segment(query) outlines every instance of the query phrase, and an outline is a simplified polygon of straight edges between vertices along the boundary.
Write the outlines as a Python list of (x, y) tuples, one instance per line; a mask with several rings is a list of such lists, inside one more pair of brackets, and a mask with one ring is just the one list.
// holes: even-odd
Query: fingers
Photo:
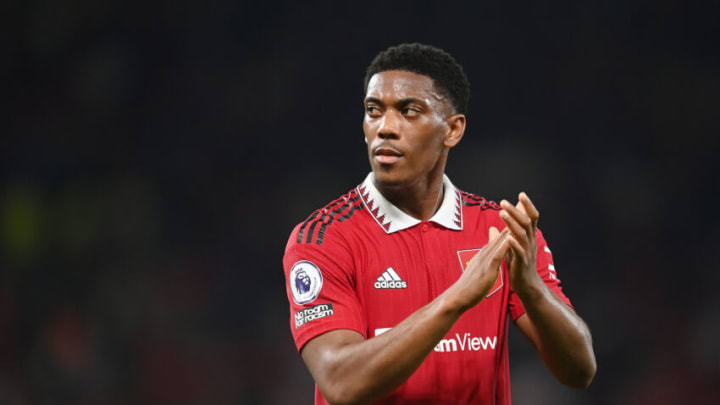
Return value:
[(481, 250), (479, 254), (475, 255), (472, 259), (472, 261), (480, 261), (487, 257), (493, 258), (498, 248), (504, 252), (510, 247), (504, 247), (503, 249), (503, 244), (506, 244), (505, 239), (510, 235), (510, 231), (507, 227), (501, 232), (498, 231), (496, 227), (490, 227), (489, 232), (489, 241)]
[(490, 227), (489, 232), (489, 239), (487, 240), (491, 241), (498, 237), (499, 233), (498, 229), (495, 227)]
[(518, 258), (524, 262), (528, 259), (526, 251), (520, 243), (514, 237), (510, 236), (508, 239), (508, 244), (509, 248), (508, 251), (512, 257), (510, 259)]
[(482, 260), (483, 257), (489, 257), (492, 261), (498, 251), (506, 252), (509, 247), (507, 244), (506, 239), (510, 235), (510, 231), (507, 227), (500, 232), (499, 233), (496, 227), (490, 227), (489, 232), (489, 242), (480, 250), (482, 251), (471, 260), (475, 261)]
[(525, 226), (524, 228), (514, 217), (512, 217), (507, 211), (503, 210), (500, 213), (500, 217), (505, 223), (507, 227), (513, 235), (524, 243), (526, 243), (528, 236), (528, 232)]
[(514, 219), (523, 227), (529, 227), (532, 223), (530, 218), (518, 208), (514, 206), (506, 200), (502, 200), (500, 204), (503, 209), (500, 213), (505, 212), (509, 214)]
[(497, 265), (499, 265), (508, 249), (509, 249), (508, 239), (511, 237), (509, 228), (505, 228), (502, 232), (500, 232), (496, 238), (489, 242), (483, 252), (490, 257), (492, 261), (497, 261)]
[[(534, 236), (537, 229), (537, 225), (539, 217), (539, 212), (527, 195), (526, 193), (522, 192), (518, 196), (519, 202), (514, 206), (505, 200), (501, 201), (501, 206), (504, 212), (508, 213), (510, 219), (514, 219), (519, 225), (525, 229), (529, 241)], [(518, 233), (516, 228), (514, 228), (513, 234), (522, 240), (522, 233)], [(501, 217), (509, 227), (508, 217), (501, 213)]]
[(497, 227), (491, 227), (489, 231), (489, 242), (482, 249), (483, 254), (492, 256), (494, 251), (500, 246), (504, 243), (504, 241), (510, 233), (510, 230), (506, 228), (501, 232), (498, 232)]
[(532, 222), (534, 229), (537, 229), (537, 223), (539, 219), (539, 212), (532, 202), (529, 197), (524, 191), (519, 194), (519, 200), (518, 205), (521, 205), (524, 209), (524, 211), (529, 218)]
[(504, 254), (509, 248), (506, 239), (510, 236), (510, 231), (507, 227), (500, 232), (499, 233), (496, 227), (491, 227), (489, 230), (489, 242), (480, 250), (482, 251), (471, 260), (476, 261), (480, 261), (485, 260), (482, 258), (493, 260), (499, 255), (498, 251)]
[(513, 260), (519, 260), (522, 262), (527, 262), (532, 259), (532, 255), (535, 248), (535, 234), (537, 230), (537, 224), (539, 216), (539, 212), (525, 192), (521, 192), (518, 197), (518, 203), (514, 206), (505, 200), (501, 201), (502, 210), (500, 213), (500, 217), (507, 226), (505, 230), (509, 229), (511, 233), (507, 240), (506, 256)]
[(513, 206), (504, 199), (501, 203), (502, 209), (500, 213), (501, 218), (517, 241), (522, 245), (529, 248), (533, 240), (534, 235), (534, 231), (531, 220), (517, 208)]

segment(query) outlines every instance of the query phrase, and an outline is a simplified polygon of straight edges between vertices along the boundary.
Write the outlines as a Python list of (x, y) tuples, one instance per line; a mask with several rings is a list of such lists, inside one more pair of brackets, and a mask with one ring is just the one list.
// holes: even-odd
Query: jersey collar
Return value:
[[(357, 190), (370, 214), (381, 227), (389, 234), (412, 227), (420, 223), (421, 221), (403, 212), (384, 197), (374, 185), (374, 173), (370, 172), (361, 185), (357, 186)], [(433, 217), (429, 220), (452, 230), (463, 230), (463, 216), (460, 192), (451, 182), (447, 176), (443, 175), (444, 196), (440, 207)]]

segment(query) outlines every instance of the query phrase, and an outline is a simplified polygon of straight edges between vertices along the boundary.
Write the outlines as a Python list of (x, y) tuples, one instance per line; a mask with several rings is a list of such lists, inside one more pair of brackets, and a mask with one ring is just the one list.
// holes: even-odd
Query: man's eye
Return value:
[(366, 113), (369, 115), (374, 115), (379, 113), (380, 112), (379, 108), (378, 108), (374, 106), (367, 106), (366, 109)]
[(422, 111), (417, 108), (413, 107), (407, 107), (403, 109), (403, 114), (410, 116), (414, 116), (420, 114), (421, 112)]

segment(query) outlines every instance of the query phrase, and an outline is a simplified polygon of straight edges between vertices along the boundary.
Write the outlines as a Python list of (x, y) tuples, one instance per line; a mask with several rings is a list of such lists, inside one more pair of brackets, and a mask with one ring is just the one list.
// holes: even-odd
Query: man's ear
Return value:
[(466, 118), (464, 114), (455, 114), (447, 119), (448, 127), (448, 131), (445, 136), (444, 143), (445, 147), (451, 148), (457, 145), (463, 137), (466, 125)]

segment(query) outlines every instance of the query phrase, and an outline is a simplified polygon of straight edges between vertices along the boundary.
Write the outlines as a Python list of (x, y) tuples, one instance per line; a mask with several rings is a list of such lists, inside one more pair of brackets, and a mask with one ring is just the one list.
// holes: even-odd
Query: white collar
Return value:
[[(405, 213), (386, 199), (374, 185), (374, 173), (370, 172), (361, 185), (357, 186), (357, 190), (369, 212), (380, 226), (389, 234), (412, 227), (420, 223), (421, 221)], [(443, 175), (444, 196), (440, 207), (430, 220), (452, 230), (463, 230), (463, 216), (460, 192), (451, 182), (447, 176)]]

